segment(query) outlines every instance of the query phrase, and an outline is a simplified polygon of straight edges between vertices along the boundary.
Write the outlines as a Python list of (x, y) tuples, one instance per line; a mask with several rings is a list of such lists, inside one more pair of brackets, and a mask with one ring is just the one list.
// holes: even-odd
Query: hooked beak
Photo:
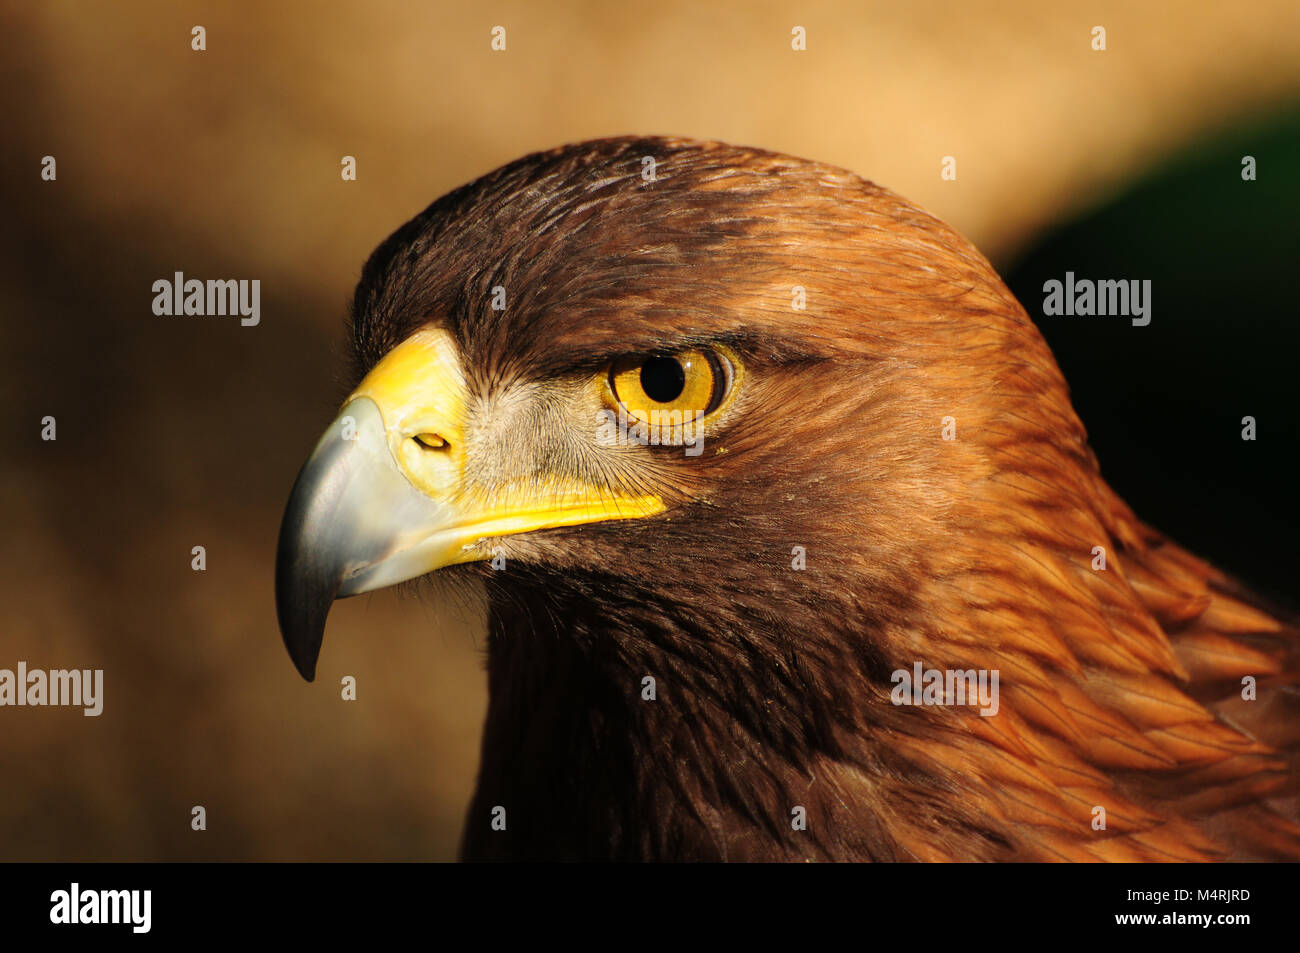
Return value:
[[(276, 568), (276, 604), (282, 636), (296, 668), (307, 681), (313, 680), (328, 611), (333, 600), (391, 585), (459, 560), (463, 554), (450, 529), (456, 522), (451, 501), (463, 467), (464, 384), (451, 335), (440, 330), (420, 332), (389, 354), (347, 400), (337, 419), (328, 427), (302, 469), (291, 492), (280, 530)], [(414, 457), (429, 493), (417, 487), (397, 463), (404, 456)]]
[(454, 339), (448, 331), (434, 328), (418, 332), (387, 354), (348, 399), (305, 463), (291, 491), (278, 539), (275, 586), (278, 622), (289, 655), (304, 680), (313, 681), (331, 602), (414, 578), (446, 566), (491, 558), (492, 538), (559, 526), (652, 515), (665, 509), (658, 496), (623, 496), (570, 479), (485, 490), (467, 487), (466, 414), (467, 390)]

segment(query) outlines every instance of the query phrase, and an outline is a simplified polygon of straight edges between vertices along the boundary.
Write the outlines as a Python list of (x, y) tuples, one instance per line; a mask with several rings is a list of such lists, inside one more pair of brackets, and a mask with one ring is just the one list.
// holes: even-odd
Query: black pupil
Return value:
[(640, 374), (640, 383), (645, 394), (652, 400), (659, 403), (668, 403), (676, 399), (682, 393), (685, 383), (685, 371), (676, 359), (669, 357), (658, 357), (647, 360), (642, 366)]

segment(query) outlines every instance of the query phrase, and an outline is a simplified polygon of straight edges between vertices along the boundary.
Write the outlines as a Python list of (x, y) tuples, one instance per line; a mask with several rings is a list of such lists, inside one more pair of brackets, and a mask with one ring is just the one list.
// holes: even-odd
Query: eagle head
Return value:
[[(1175, 650), (1174, 627), (1218, 605), (1219, 623), (1277, 631), (1274, 620), (1221, 592), (1223, 578), (1144, 527), (1103, 481), (1057, 366), (1033, 323), (984, 258), (953, 230), (898, 196), (839, 168), (763, 151), (680, 139), (615, 138), (527, 156), (441, 198), (383, 242), (365, 265), (349, 319), (355, 386), (310, 456), (291, 493), (279, 540), (276, 585), (280, 629), (298, 671), (312, 679), (331, 601), (428, 575), (481, 579), (489, 598), (489, 705), (480, 782), (466, 831), (467, 856), (894, 858), (1124, 857), (1156, 847), (1207, 856), (1216, 849), (1206, 834), (1162, 808), (1160, 782), (1123, 780), (1123, 771), (1169, 780), (1199, 742), (1256, 758), (1250, 777), (1278, 770), (1265, 745), (1230, 728), (1189, 681), (1236, 678), (1235, 662)], [(1001, 698), (993, 717), (970, 706), (897, 704), (897, 673), (924, 670), (998, 672)], [(487, 812), (504, 804), (513, 814), (508, 833), (492, 834)], [(1095, 837), (1094, 805), (1109, 805), (1110, 835)], [(1163, 734), (1193, 724), (1199, 741)]]

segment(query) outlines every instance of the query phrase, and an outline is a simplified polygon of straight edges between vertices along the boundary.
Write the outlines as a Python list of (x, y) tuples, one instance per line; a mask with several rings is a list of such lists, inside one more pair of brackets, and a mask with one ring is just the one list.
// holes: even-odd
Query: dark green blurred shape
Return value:
[[(1107, 479), (1143, 519), (1218, 566), (1292, 606), (1300, 604), (1296, 554), (1300, 544), (1300, 503), (1296, 473), (1300, 432), (1300, 373), (1296, 367), (1300, 338), (1300, 110), (1223, 131), (1161, 167), (1116, 200), (1053, 232), (1003, 272), (1009, 284), (1039, 326), (1057, 357)], [(1079, 279), (1152, 279), (1151, 324), (1137, 328), (1125, 317), (1043, 316), (1044, 281), (1063, 280), (1069, 270)], [(1242, 157), (1256, 158), (1256, 181), (1242, 180)], [(1256, 418), (1256, 441), (1241, 440), (1244, 416)]]

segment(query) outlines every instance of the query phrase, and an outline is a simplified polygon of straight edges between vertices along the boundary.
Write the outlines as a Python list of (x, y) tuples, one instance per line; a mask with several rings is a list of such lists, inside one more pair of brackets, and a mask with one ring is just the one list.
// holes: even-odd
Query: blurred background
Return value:
[[(842, 165), (903, 194), (957, 227), (994, 261), (1054, 346), (1109, 479), (1147, 521), (1284, 600), (1293, 594), (1300, 515), (1295, 486), (1300, 220), (1300, 7), (1291, 0), (1225, 6), (1207, 1), (971, 4), (836, 2), (650, 4), (122, 2), (3, 0), (0, 25), (4, 149), (0, 153), (0, 390), (7, 430), (0, 465), (0, 668), (104, 668), (104, 715), (86, 719), (79, 709), (0, 708), (0, 860), (452, 859), (474, 778), (485, 699), (479, 612), (426, 606), (388, 590), (335, 605), (316, 683), (299, 680), (276, 632), (272, 584), (277, 525), (295, 473), (342, 397), (342, 318), (365, 256), (390, 232), (445, 191), (530, 151), (597, 136), (657, 132), (755, 145)], [(1153, 279), (1153, 323), (1041, 317), (1042, 282), (1069, 269), (1084, 277)], [(191, 277), (261, 279), (261, 325), (244, 329), (235, 318), (155, 317), (151, 284), (178, 271)], [(1240, 440), (1240, 417), (1258, 418), (1258, 441)], [(342, 676), (357, 677), (358, 701), (340, 701)], [(1241, 156), (1256, 156), (1258, 181), (1241, 181)], [(357, 181), (340, 180), (342, 156), (357, 157)], [(206, 807), (208, 830), (191, 831), (192, 806)], [(494, 25), (506, 26), (507, 51), (489, 49)], [(57, 442), (39, 439), (44, 416), (57, 418)], [(193, 546), (207, 547), (207, 571), (191, 570)], [(956, 157), (957, 180), (940, 179), (941, 157)], [(807, 51), (790, 50), (793, 26), (807, 29)], [(40, 179), (45, 155), (57, 158), (57, 180)], [(1106, 27), (1107, 51), (1090, 48), (1095, 25)], [(191, 50), (193, 26), (206, 28), (206, 51)]]

